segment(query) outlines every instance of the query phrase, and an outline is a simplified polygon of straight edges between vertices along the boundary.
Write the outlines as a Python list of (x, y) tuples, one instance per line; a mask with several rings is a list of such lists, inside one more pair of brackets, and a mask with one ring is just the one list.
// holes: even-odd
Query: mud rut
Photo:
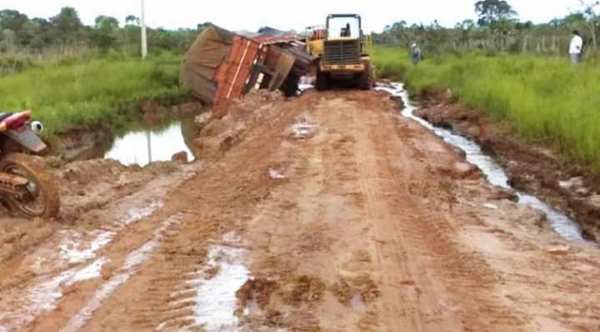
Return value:
[[(70, 185), (63, 194), (67, 198), (62, 223), (52, 224), (2, 219), (2, 257), (0, 265), (0, 331), (142, 331), (147, 330), (310, 331), (596, 331), (600, 328), (600, 250), (589, 244), (568, 243), (552, 232), (538, 213), (507, 200), (501, 190), (491, 187), (457, 152), (417, 124), (401, 117), (387, 94), (380, 92), (309, 92), (294, 101), (262, 100), (260, 107), (249, 107), (254, 113), (235, 112), (214, 122), (197, 141), (206, 151), (204, 161), (182, 167), (167, 163), (141, 170), (126, 168), (104, 161), (81, 163), (57, 171), (57, 176)], [(230, 312), (209, 312), (200, 288), (238, 266), (242, 261), (250, 277), (241, 288), (228, 290), (238, 298)]]

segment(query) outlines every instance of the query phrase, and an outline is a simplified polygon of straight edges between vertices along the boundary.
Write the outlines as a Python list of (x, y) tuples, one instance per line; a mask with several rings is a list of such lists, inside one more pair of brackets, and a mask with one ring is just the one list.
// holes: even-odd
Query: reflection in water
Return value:
[(166, 161), (171, 160), (173, 154), (183, 151), (187, 153), (188, 160), (194, 160), (195, 158), (184, 137), (184, 133), (182, 129), (186, 125), (178, 121), (165, 128), (158, 130), (144, 130), (131, 132), (122, 137), (116, 139), (111, 149), (105, 154), (104, 158), (116, 160), (125, 165), (136, 165), (145, 166), (152, 162), (159, 161)]

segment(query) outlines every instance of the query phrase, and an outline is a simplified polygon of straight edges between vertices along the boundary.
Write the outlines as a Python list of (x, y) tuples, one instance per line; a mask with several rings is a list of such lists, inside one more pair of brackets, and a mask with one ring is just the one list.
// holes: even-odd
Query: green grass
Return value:
[(34, 118), (43, 121), (46, 126), (48, 136), (76, 127), (84, 126), (91, 128), (100, 125), (116, 130), (121, 129), (139, 118), (138, 105), (142, 99), (156, 99), (172, 104), (187, 95), (178, 86), (179, 57), (174, 55), (163, 55), (145, 61), (119, 56), (83, 60), (65, 61), (44, 65), (40, 65), (17, 74), (0, 77), (0, 112), (13, 112), (32, 108)]
[(600, 68), (593, 63), (572, 66), (567, 59), (548, 58), (522, 55), (507, 55), (487, 56), (479, 54), (448, 55), (427, 59), (417, 66), (410, 64), (406, 50), (391, 48), (378, 48), (375, 53), (375, 61), (378, 66), (378, 74), (382, 77), (405, 81), (413, 94), (428, 88), (450, 88), (462, 103), (490, 114), (497, 120), (509, 122), (523, 138), (533, 142), (541, 142), (558, 148), (564, 155), (590, 164), (600, 171), (600, 94), (598, 90), (600, 83)]

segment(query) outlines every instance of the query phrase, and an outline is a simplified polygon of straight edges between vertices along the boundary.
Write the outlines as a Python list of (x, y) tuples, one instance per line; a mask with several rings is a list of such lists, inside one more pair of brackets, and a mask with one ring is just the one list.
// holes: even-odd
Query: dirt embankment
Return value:
[(310, 92), (289, 101), (276, 94), (256, 93), (199, 117), (195, 146), (203, 159), (192, 164), (159, 163), (143, 169), (98, 160), (68, 164), (55, 172), (63, 184), (64, 210), (57, 224), (0, 218), (0, 236), (19, 228), (20, 235), (0, 237), (0, 253), (10, 248), (10, 254), (0, 261), (0, 331), (180, 331), (185, 330), (224, 331), (595, 331), (600, 325), (600, 269), (598, 248), (585, 244), (568, 243), (549, 228), (539, 213), (509, 200), (503, 190), (490, 186), (466, 159), (426, 129), (398, 114), (398, 107), (386, 93), (370, 91)]
[(437, 92), (423, 95), (424, 105), (416, 114), (437, 126), (448, 128), (472, 139), (480, 144), (486, 152), (495, 157), (506, 170), (512, 184), (516, 189), (535, 194), (564, 211), (581, 224), (586, 238), (595, 241), (600, 241), (600, 192), (597, 191), (600, 186), (600, 174), (589, 169), (564, 160), (551, 149), (543, 146), (524, 142), (516, 137), (513, 130), (507, 125), (493, 121), (483, 113), (452, 102), (450, 96), (446, 93)]

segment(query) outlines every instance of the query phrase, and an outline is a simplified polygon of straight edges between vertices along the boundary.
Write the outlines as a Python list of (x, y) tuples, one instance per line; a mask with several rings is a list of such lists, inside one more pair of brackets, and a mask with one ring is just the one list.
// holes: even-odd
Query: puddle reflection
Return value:
[(188, 121), (193, 121), (193, 119), (180, 121), (174, 122), (166, 128), (134, 131), (116, 139), (111, 148), (103, 157), (107, 159), (114, 159), (125, 165), (134, 165), (145, 166), (152, 162), (161, 161), (169, 161), (175, 153), (186, 152), (188, 161), (193, 161), (195, 157), (188, 144), (189, 140), (186, 137), (186, 125)]

